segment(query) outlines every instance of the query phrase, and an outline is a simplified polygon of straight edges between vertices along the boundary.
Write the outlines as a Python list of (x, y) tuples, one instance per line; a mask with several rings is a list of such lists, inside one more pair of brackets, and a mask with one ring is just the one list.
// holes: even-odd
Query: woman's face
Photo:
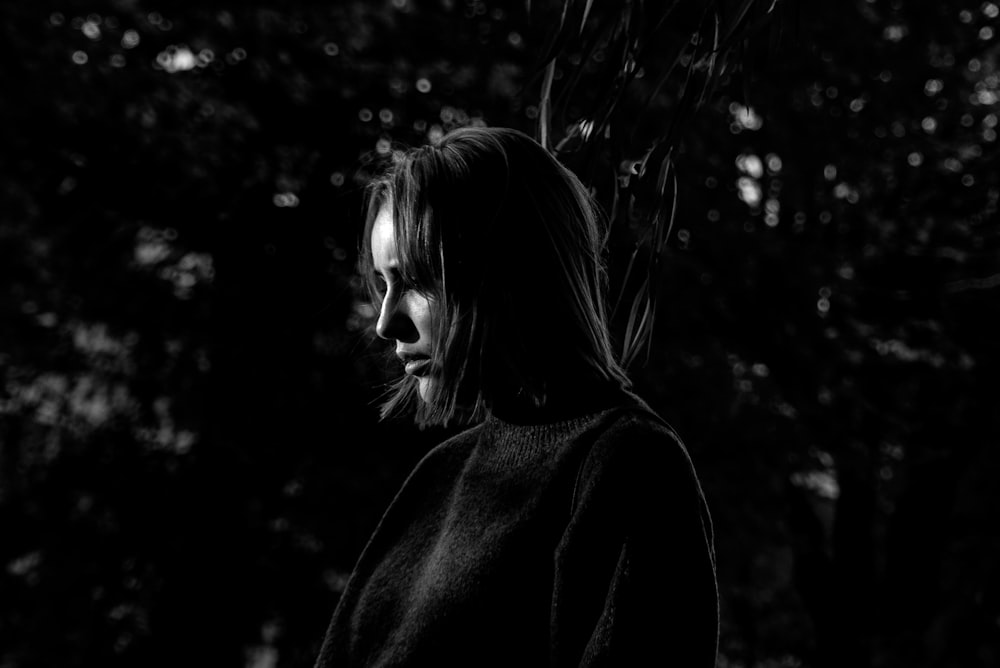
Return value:
[(434, 381), (431, 356), (432, 350), (433, 317), (430, 299), (412, 288), (404, 285), (398, 270), (399, 262), (391, 210), (383, 206), (375, 219), (371, 235), (371, 245), (374, 267), (378, 277), (384, 282), (383, 297), (375, 332), (383, 339), (394, 341), (396, 354), (404, 364), (406, 373), (418, 379), (418, 388), (421, 399), (427, 402)]

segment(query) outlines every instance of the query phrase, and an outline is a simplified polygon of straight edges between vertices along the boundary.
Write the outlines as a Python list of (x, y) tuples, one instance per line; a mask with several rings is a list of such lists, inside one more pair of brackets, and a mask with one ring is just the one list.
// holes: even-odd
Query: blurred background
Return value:
[[(649, 344), (630, 367), (639, 393), (680, 431), (701, 474), (715, 522), (722, 601), (721, 666), (984, 667), (1000, 665), (1000, 368), (1000, 249), (997, 129), (1000, 106), (1000, 7), (993, 1), (710, 2), (708, 19), (683, 3), (463, 0), (290, 0), (280, 3), (158, 0), (0, 2), (0, 489), (0, 667), (214, 665), (262, 668), (311, 666), (348, 572), (385, 506), (413, 464), (447, 432), (377, 420), (376, 400), (396, 370), (367, 331), (372, 319), (354, 272), (362, 215), (362, 189), (373, 168), (399, 145), (422, 145), (461, 125), (500, 125), (548, 135), (613, 215), (610, 255), (612, 286), (636, 287), (623, 270), (662, 200), (676, 209), (653, 273), (658, 315)], [(668, 187), (633, 191), (651, 154), (669, 168)]]

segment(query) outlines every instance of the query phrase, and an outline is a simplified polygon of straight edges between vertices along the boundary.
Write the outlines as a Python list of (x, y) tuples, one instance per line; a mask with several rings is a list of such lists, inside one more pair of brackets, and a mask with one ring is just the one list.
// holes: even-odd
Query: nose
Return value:
[(407, 342), (412, 342), (416, 340), (416, 328), (409, 315), (406, 300), (390, 294), (383, 299), (375, 329), (377, 335), (381, 338), (388, 340), (395, 340)]

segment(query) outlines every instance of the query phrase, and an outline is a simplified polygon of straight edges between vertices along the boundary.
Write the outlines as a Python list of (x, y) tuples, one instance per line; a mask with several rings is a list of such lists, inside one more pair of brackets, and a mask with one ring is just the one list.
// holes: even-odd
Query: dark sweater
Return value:
[(417, 465), (386, 512), (362, 554), (334, 614), (317, 662), (317, 668), (357, 666), (665, 666), (713, 668), (719, 631), (713, 538), (708, 510), (689, 457), (675, 433), (640, 401), (629, 399), (626, 405), (550, 424), (516, 425), (493, 417), (437, 446)]

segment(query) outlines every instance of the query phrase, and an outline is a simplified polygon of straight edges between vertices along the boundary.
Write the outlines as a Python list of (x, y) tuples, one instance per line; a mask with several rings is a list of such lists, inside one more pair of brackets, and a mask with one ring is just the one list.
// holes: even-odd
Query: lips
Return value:
[(404, 366), (406, 374), (413, 376), (423, 376), (429, 371), (431, 362), (430, 358), (426, 357), (419, 357), (415, 358), (404, 359)]

